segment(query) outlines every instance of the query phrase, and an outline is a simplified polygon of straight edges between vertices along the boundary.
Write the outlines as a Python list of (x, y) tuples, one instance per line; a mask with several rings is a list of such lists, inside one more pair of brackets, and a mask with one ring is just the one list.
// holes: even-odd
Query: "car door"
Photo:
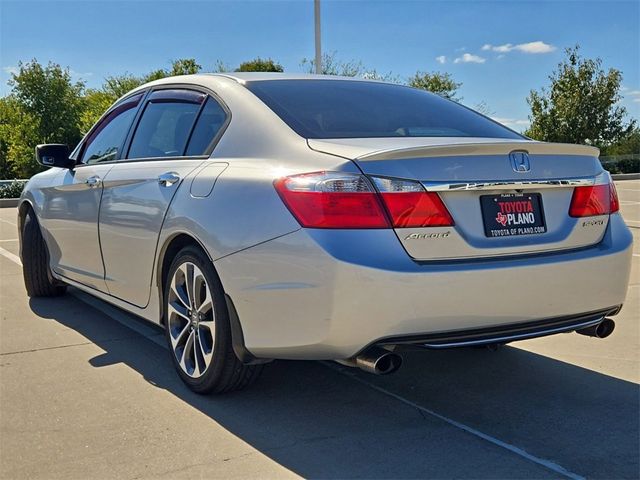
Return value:
[(81, 145), (78, 163), (74, 169), (65, 171), (55, 185), (43, 190), (43, 206), (40, 219), (46, 233), (52, 269), (57, 273), (65, 277), (102, 291), (106, 291), (103, 262), (101, 256), (98, 226), (99, 208), (103, 190), (102, 182), (120, 154), (143, 94), (139, 93), (122, 101), (113, 107), (94, 127)]
[(193, 90), (166, 88), (150, 92), (145, 102), (143, 111), (130, 141), (126, 159), (117, 163), (109, 172), (103, 183), (104, 188), (100, 214), (100, 236), (105, 269), (105, 279), (110, 294), (142, 308), (148, 304), (154, 262), (159, 234), (169, 205), (185, 177), (205, 161), (211, 141), (215, 135), (214, 129), (225, 121), (226, 113), (216, 101), (205, 93)]

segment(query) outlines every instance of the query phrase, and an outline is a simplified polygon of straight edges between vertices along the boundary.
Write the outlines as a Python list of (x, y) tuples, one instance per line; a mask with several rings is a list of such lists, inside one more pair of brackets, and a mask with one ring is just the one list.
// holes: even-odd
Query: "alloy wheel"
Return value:
[(172, 350), (180, 367), (189, 377), (198, 378), (202, 376), (211, 364), (215, 345), (215, 315), (211, 291), (203, 272), (193, 263), (188, 261), (179, 265), (172, 277), (169, 285), (167, 321)]

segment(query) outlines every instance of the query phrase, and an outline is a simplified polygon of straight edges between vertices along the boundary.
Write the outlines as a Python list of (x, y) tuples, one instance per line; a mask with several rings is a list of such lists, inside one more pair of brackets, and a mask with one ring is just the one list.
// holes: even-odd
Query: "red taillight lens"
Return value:
[(610, 201), (610, 212), (608, 213), (614, 213), (618, 211), (619, 211), (619, 202), (616, 188), (614, 183), (612, 181), (609, 185)]
[(582, 217), (604, 215), (614, 213), (619, 210), (619, 204), (616, 190), (614, 184), (606, 184), (602, 185), (575, 187), (569, 211), (570, 217)]
[(389, 223), (378, 197), (364, 176), (356, 174), (331, 172), (321, 172), (287, 177), (276, 180), (275, 187), (285, 204), (303, 227), (312, 228), (350, 228), (354, 229), (369, 228), (390, 228)]
[(382, 197), (393, 222), (393, 227), (397, 228), (416, 227), (449, 226), (454, 226), (453, 220), (437, 193), (429, 192), (423, 192), (421, 193), (382, 193)]
[(424, 187), (418, 182), (396, 179), (374, 177), (373, 179), (381, 195), (392, 222), (394, 228), (453, 226), (454, 222), (446, 207), (437, 193), (425, 191)]

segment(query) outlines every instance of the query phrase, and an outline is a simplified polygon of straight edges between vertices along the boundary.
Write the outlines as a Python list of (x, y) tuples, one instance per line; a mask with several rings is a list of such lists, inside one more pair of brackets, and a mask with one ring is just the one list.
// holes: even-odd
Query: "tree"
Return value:
[(81, 117), (80, 126), (82, 132), (86, 133), (101, 116), (115, 101), (135, 88), (145, 83), (170, 76), (194, 74), (199, 72), (202, 68), (193, 58), (182, 59), (174, 60), (170, 70), (162, 69), (155, 70), (143, 76), (135, 76), (129, 73), (107, 77), (100, 89), (88, 89), (84, 98), (84, 110)]
[(86, 134), (95, 123), (103, 114), (115, 101), (119, 97), (112, 93), (108, 93), (103, 90), (89, 89), (86, 92), (84, 99), (84, 109), (80, 118), (80, 129), (82, 134)]
[(15, 141), (15, 127), (17, 124), (16, 114), (17, 116), (17, 106), (14, 98), (10, 96), (0, 98), (0, 178), (5, 179), (14, 178), (15, 174), (14, 168), (15, 168), (10, 152), (11, 148)]
[(365, 79), (370, 80), (374, 80), (387, 82), (400, 84), (402, 82), (399, 76), (390, 72), (383, 73), (379, 73), (376, 69), (370, 69), (361, 74), (360, 76)]
[(252, 60), (241, 63), (235, 71), (238, 72), (284, 72), (283, 66), (279, 64), (274, 62), (271, 58), (265, 59), (258, 57)]
[(73, 144), (79, 140), (80, 132), (78, 125), (83, 106), (82, 101), (84, 90), (84, 82), (72, 82), (68, 68), (63, 70), (58, 64), (49, 63), (45, 68), (34, 59), (26, 64), (19, 63), (17, 73), (13, 74), (9, 84), (12, 88), (11, 93), (22, 110), (36, 119), (38, 134), (42, 142), (57, 142)]
[(602, 155), (613, 156), (634, 154), (636, 155), (640, 154), (640, 128), (636, 127), (628, 134), (617, 142), (602, 149), (601, 153)]
[[(129, 73), (125, 73), (120, 75), (112, 76), (106, 78), (101, 88), (101, 91), (110, 97), (113, 102), (133, 89), (143, 84), (147, 81), (147, 77), (137, 77)], [(161, 71), (156, 71), (151, 74), (154, 75), (159, 75)], [(165, 74), (153, 79), (164, 78)]]
[(34, 59), (27, 63), (19, 63), (17, 73), (13, 74), (9, 84), (11, 88), (10, 95), (3, 100), (3, 113), (0, 121), (3, 125), (2, 140), (13, 170), (19, 176), (27, 177), (41, 170), (34, 158), (33, 149), (37, 143), (64, 143), (74, 147), (81, 138), (80, 121), (84, 106), (83, 100), (84, 82), (72, 82), (69, 70), (51, 62), (45, 67)]
[(232, 71), (232, 68), (222, 60), (218, 59), (219, 60), (216, 60), (214, 68), (212, 70), (213, 73), (224, 73)]
[(200, 72), (202, 68), (202, 66), (198, 64), (194, 58), (189, 58), (185, 59), (179, 59), (172, 62), (172, 68), (169, 76), (185, 75), (196, 74)]
[(111, 97), (113, 102), (133, 89), (145, 83), (171, 76), (195, 74), (199, 72), (202, 68), (192, 57), (185, 59), (173, 60), (170, 70), (162, 69), (155, 70), (143, 76), (135, 76), (129, 73), (107, 77), (101, 89), (102, 92)]
[(408, 79), (408, 85), (412, 87), (422, 89), (439, 95), (445, 98), (456, 101), (460, 101), (462, 97), (457, 97), (457, 91), (463, 84), (455, 81), (449, 73), (437, 72), (431, 72), (433, 73), (417, 71), (415, 75)]
[[(352, 77), (360, 76), (364, 75), (367, 71), (362, 62), (353, 60), (347, 61), (342, 61), (337, 58), (337, 51), (324, 53), (322, 56), (322, 65), (321, 74), (328, 75), (334, 75)], [(304, 58), (301, 63), (301, 67), (309, 73), (315, 73), (315, 60), (311, 60)]]
[(618, 104), (622, 74), (617, 70), (612, 68), (605, 72), (602, 68), (602, 59), (587, 59), (580, 56), (579, 45), (565, 50), (566, 57), (549, 77), (551, 84), (548, 89), (543, 88), (539, 91), (532, 90), (527, 100), (531, 110), (529, 117), (532, 126), (524, 133), (529, 137), (539, 140), (594, 145), (602, 148), (617, 142), (630, 134), (635, 125), (635, 120), (625, 121), (626, 109)]

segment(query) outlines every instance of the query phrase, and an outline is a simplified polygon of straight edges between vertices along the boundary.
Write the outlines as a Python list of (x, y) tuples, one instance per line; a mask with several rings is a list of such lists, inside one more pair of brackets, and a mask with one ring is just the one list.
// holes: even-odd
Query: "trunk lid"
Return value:
[[(442, 260), (495, 257), (579, 248), (599, 243), (605, 232), (609, 215), (573, 219), (568, 213), (574, 188), (581, 185), (608, 183), (609, 178), (600, 165), (597, 149), (589, 146), (547, 143), (524, 140), (473, 138), (391, 138), (308, 140), (311, 149), (352, 159), (366, 175), (407, 179), (421, 182), (426, 189), (438, 193), (454, 220), (455, 226), (446, 227), (395, 228), (398, 237), (410, 256), (418, 260)], [(544, 225), (535, 229), (535, 233), (524, 233), (532, 230), (517, 230), (520, 234), (497, 236), (494, 221), (497, 205), (515, 206), (534, 207), (536, 220)], [(518, 223), (523, 217), (514, 210), (506, 226), (519, 229)]]

